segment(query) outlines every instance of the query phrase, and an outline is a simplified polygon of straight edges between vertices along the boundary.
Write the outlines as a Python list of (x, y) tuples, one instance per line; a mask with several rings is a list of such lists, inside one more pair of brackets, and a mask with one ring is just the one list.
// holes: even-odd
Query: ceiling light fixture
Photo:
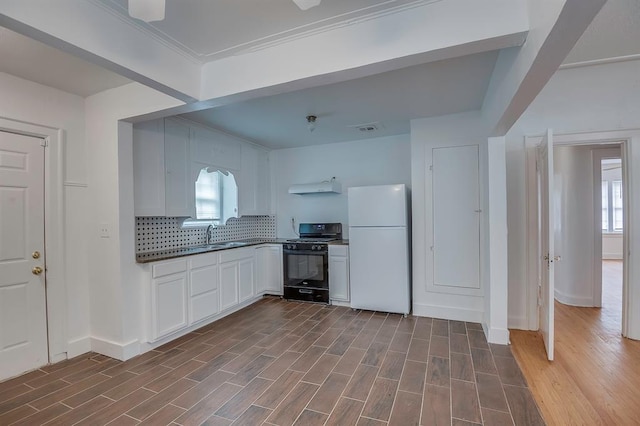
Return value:
[(317, 117), (314, 115), (309, 115), (306, 117), (308, 125), (307, 126), (309, 131), (312, 132), (315, 130), (316, 125), (316, 121)]
[(128, 0), (128, 7), (129, 15), (133, 18), (147, 22), (160, 21), (165, 19), (165, 0)]
[(293, 0), (294, 3), (303, 11), (319, 5), (321, 2), (321, 0)]

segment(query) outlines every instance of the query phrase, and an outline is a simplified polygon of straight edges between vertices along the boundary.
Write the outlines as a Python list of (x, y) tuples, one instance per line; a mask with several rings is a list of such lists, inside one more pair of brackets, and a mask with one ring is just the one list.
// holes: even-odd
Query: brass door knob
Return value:
[(43, 271), (43, 269), (41, 267), (37, 266), (35, 267), (33, 267), (32, 272), (34, 275), (40, 275)]

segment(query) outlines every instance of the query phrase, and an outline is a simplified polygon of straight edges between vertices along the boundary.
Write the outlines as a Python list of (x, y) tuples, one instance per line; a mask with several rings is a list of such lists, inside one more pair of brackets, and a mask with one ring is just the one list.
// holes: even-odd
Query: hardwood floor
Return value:
[(555, 347), (555, 361), (547, 362), (541, 337), (538, 333), (516, 330), (511, 331), (512, 350), (526, 378), (545, 419), (549, 425), (627, 425), (640, 424), (640, 398), (637, 393), (640, 382), (640, 342), (621, 337), (621, 303), (622, 261), (604, 261), (603, 266), (603, 308), (579, 308), (555, 303), (556, 314), (555, 325), (556, 334)]
[(430, 425), (532, 425), (544, 423), (508, 346), (488, 345), (480, 324), (350, 310), (346, 308), (284, 301), (278, 298), (266, 298), (251, 306), (134, 359), (121, 362), (96, 354), (88, 354), (34, 371), (0, 384), (0, 424), (112, 425), (230, 425)]

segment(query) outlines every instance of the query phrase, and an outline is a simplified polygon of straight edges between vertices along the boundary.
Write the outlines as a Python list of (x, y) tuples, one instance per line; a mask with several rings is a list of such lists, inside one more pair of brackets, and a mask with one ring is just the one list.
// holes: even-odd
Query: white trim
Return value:
[(91, 349), (95, 352), (105, 355), (118, 360), (124, 361), (140, 354), (140, 344), (137, 339), (123, 344), (104, 339), (102, 339), (95, 337), (91, 337)]
[(340, 301), (331, 299), (331, 300), (330, 304), (334, 306), (340, 306), (347, 307), (351, 307), (350, 302)]
[(453, 307), (447, 307), (432, 305), (413, 303), (413, 315), (418, 316), (444, 319), (480, 323), (482, 324), (484, 312), (481, 310), (475, 310)]
[(66, 187), (74, 187), (87, 188), (88, 186), (88, 184), (86, 183), (70, 181), (64, 181), (63, 185)]
[(525, 314), (524, 316), (509, 316), (508, 319), (508, 328), (510, 329), (529, 330), (529, 326), (527, 318)]
[(570, 63), (560, 65), (559, 70), (591, 66), (608, 64), (622, 62), (626, 62), (631, 61), (640, 60), (640, 54), (634, 54), (630, 55), (622, 56), (607, 58), (585, 61)]
[[(129, 18), (127, 9), (115, 2), (104, 3), (104, 0), (88, 0), (94, 5), (99, 7), (145, 35), (151, 38), (196, 64), (204, 64), (225, 57), (256, 51), (283, 44), (296, 40), (327, 32), (340, 28), (353, 25), (373, 19), (402, 12), (409, 9), (426, 6), (443, 0), (416, 0), (403, 4), (397, 5), (397, 0), (387, 0), (377, 4), (364, 7), (358, 10), (348, 12), (341, 15), (323, 19), (262, 37), (209, 53), (197, 52), (158, 28), (142, 21)], [(373, 10), (368, 13), (353, 17), (357, 13), (368, 9)]]
[(602, 255), (602, 260), (623, 260), (623, 255), (622, 255), (619, 253), (611, 253), (603, 252)]
[(64, 198), (63, 181), (64, 159), (63, 155), (64, 135), (63, 130), (41, 125), (23, 122), (0, 117), (0, 130), (41, 138), (47, 142), (45, 152), (45, 199), (44, 203), (45, 213), (45, 242), (46, 264), (48, 336), (49, 342), (48, 353), (50, 362), (66, 358), (67, 346), (67, 289), (65, 275), (65, 253)]
[(91, 336), (76, 339), (68, 342), (67, 351), (67, 357), (71, 358), (91, 351), (92, 347)]
[(594, 307), (592, 297), (576, 296), (570, 295), (563, 292), (555, 288), (554, 296), (557, 301), (565, 305), (580, 307)]
[[(625, 221), (624, 228), (623, 255), (624, 259), (623, 282), (622, 336), (634, 339), (640, 339), (640, 279), (635, 277), (640, 271), (636, 272), (634, 268), (634, 261), (640, 265), (640, 257), (630, 250), (635, 242), (629, 236), (633, 235), (633, 224), (632, 215), (640, 216), (640, 212), (633, 207), (634, 201), (630, 195), (636, 190), (633, 178), (632, 164), (636, 163), (640, 164), (640, 155), (632, 151), (632, 146), (640, 145), (640, 129), (628, 129), (624, 130), (613, 130), (593, 132), (582, 132), (554, 135), (554, 145), (558, 146), (567, 145), (597, 145), (616, 144), (621, 145), (622, 151), (623, 180), (627, 183), (623, 186), (625, 200), (623, 217)], [(531, 306), (536, 306), (535, 292), (532, 298), (532, 289), (537, 289), (537, 275), (536, 271), (537, 257), (529, 255), (527, 265), (528, 323), (536, 322), (537, 330), (537, 319), (533, 318)], [(531, 201), (533, 196), (533, 205), (536, 205), (536, 185), (535, 178), (531, 179), (531, 168), (533, 163), (533, 173), (535, 177), (535, 161), (531, 162), (531, 148), (537, 144), (542, 138), (538, 136), (525, 136), (525, 145), (527, 152), (527, 199)], [(527, 239), (531, 244), (537, 241), (537, 213), (528, 202), (527, 211), (527, 220), (528, 226)], [(536, 224), (536, 229), (532, 229), (532, 224)]]
[(507, 345), (510, 343), (510, 337), (508, 329), (494, 328), (490, 328), (486, 323), (482, 323), (483, 330), (487, 339), (488, 343)]

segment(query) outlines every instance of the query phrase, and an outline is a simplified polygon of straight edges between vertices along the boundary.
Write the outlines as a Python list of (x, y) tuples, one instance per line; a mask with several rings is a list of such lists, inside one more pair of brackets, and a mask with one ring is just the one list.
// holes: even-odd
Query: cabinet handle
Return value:
[(304, 294), (311, 294), (313, 293), (312, 290), (300, 289), (299, 288), (299, 293)]

